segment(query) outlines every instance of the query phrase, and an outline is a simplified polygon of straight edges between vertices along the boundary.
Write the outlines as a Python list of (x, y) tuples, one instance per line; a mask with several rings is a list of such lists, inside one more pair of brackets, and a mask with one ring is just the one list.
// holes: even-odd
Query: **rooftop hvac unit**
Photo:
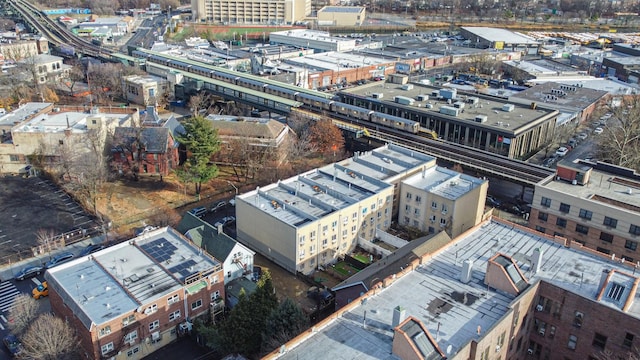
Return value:
[(515, 105), (511, 104), (504, 104), (502, 108), (502, 111), (509, 112), (511, 112), (515, 110)]
[(372, 93), (372, 97), (375, 99), (382, 99), (384, 94), (382, 93)]
[(475, 122), (481, 123), (485, 123), (487, 120), (487, 116), (485, 115), (477, 115), (474, 119)]
[(406, 85), (402, 85), (401, 89), (407, 91), (411, 90), (415, 87), (411, 84), (404, 84)]

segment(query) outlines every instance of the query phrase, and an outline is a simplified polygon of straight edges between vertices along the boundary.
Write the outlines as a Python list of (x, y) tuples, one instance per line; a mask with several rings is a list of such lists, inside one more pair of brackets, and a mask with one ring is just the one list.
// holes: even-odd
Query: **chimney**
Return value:
[(598, 288), (599, 291), (602, 291), (604, 286), (606, 285), (607, 281), (610, 271), (609, 269), (604, 269), (602, 272)]
[(394, 308), (393, 313), (392, 328), (396, 327), (406, 319), (406, 309), (405, 309), (400, 306), (398, 306)]
[(460, 279), (461, 282), (466, 284), (470, 281), (472, 277), (472, 273), (473, 261), (469, 259), (463, 261), (462, 270), (461, 276)]
[(539, 248), (535, 248), (533, 252), (533, 255), (531, 260), (533, 272), (537, 274), (540, 270), (541, 266), (543, 251)]

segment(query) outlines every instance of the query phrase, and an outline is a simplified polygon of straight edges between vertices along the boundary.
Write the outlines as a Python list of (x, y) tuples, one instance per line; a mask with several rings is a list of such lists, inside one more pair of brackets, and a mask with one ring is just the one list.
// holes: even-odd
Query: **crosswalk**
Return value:
[[(11, 281), (6, 281), (1, 283), (0, 284), (0, 313), (3, 313), (9, 310), (12, 306), (15, 298), (20, 292)], [(0, 329), (4, 330), (5, 328), (4, 324), (7, 324), (6, 316), (0, 315)]]

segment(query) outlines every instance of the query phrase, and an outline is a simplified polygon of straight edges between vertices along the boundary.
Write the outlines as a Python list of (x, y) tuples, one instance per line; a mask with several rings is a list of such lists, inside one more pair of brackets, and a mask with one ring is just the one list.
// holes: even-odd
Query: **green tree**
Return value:
[(305, 330), (309, 325), (307, 316), (293, 300), (286, 298), (269, 316), (266, 321), (265, 330), (262, 335), (263, 343), (263, 353), (269, 353), (281, 345), (287, 342)]
[(196, 116), (189, 119), (184, 125), (184, 133), (177, 135), (177, 140), (186, 146), (188, 154), (187, 160), (183, 166), (177, 170), (177, 174), (181, 181), (188, 183), (193, 182), (195, 186), (196, 195), (201, 193), (202, 184), (214, 178), (218, 175), (218, 168), (210, 162), (211, 157), (219, 150), (220, 144), (217, 130), (212, 128), (211, 123), (201, 116)]
[(207, 328), (198, 330), (205, 336), (208, 345), (224, 354), (239, 353), (249, 356), (259, 354), (261, 349), (262, 335), (266, 328), (267, 319), (278, 305), (270, 274), (265, 271), (257, 285), (256, 291), (248, 296), (242, 290), (238, 302), (231, 311), (227, 319), (215, 328)]

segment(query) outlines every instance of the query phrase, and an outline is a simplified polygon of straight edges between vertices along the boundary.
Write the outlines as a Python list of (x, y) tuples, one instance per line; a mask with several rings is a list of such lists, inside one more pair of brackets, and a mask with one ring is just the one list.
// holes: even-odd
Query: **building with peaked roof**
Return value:
[(635, 272), (635, 267), (574, 244), (498, 219), (492, 219), (482, 223), (450, 242), (442, 243), (442, 247), (425, 248), (390, 275), (383, 274), (372, 282), (371, 287), (334, 314), (270, 354), (265, 359), (295, 359), (303, 357), (317, 359), (355, 358), (362, 359), (450, 359), (594, 359), (605, 350), (616, 356), (624, 356), (632, 351), (638, 342), (636, 329), (640, 328), (640, 304), (637, 291), (640, 278)]
[(210, 308), (214, 314), (222, 307), (224, 295), (222, 264), (173, 229), (166, 227), (151, 231), (141, 236), (47, 270), (45, 275), (49, 288), (49, 296), (53, 312), (68, 321), (76, 331), (81, 352), (88, 359), (139, 359), (156, 351), (176, 339), (176, 332), (181, 330), (180, 324), (208, 313)]
[(163, 176), (167, 175), (175, 168), (179, 165), (179, 143), (174, 139), (174, 135), (169, 127), (152, 126), (150, 127), (119, 127), (114, 130), (114, 142), (111, 150), (113, 157), (113, 166), (120, 174), (131, 173), (138, 175), (158, 175)]
[(391, 144), (366, 153), (358, 154), (351, 158), (286, 179), (240, 195), (236, 197), (237, 239), (291, 272), (312, 273), (317, 267), (333, 263), (340, 257), (352, 251), (358, 242), (372, 242), (376, 233), (376, 229), (385, 230), (389, 228), (399, 192), (397, 184), (403, 179), (427, 167), (435, 166), (435, 158)]
[(526, 54), (537, 54), (540, 45), (539, 41), (529, 36), (516, 32), (505, 29), (486, 27), (466, 27), (464, 26), (460, 28), (460, 35), (470, 41), (470, 44), (475, 44), (475, 47), (479, 48), (510, 49), (516, 51), (520, 51)]
[(227, 163), (232, 162), (241, 163), (241, 159), (249, 155), (255, 158), (262, 158), (270, 161), (281, 162), (285, 160), (289, 152), (289, 147), (292, 143), (293, 135), (289, 126), (273, 119), (219, 115), (208, 115), (206, 119), (210, 120), (213, 128), (218, 130), (219, 140), (227, 146), (222, 146), (220, 151), (214, 155), (214, 160)]
[(217, 228), (195, 216), (187, 212), (183, 217), (177, 229), (198, 246), (223, 263), (224, 282), (225, 286), (234, 280), (244, 277), (251, 276), (253, 270), (254, 258), (255, 252), (243, 245), (224, 233), (221, 226)]

